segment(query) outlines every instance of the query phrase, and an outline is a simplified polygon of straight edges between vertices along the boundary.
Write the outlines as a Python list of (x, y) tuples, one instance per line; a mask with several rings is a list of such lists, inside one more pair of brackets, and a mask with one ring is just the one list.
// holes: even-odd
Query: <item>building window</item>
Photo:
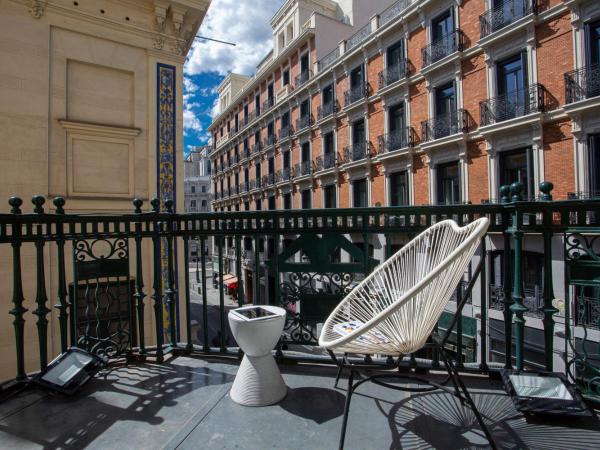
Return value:
[(204, 185), (201, 186), (201, 191), (202, 193), (206, 193), (206, 186)]
[(391, 151), (407, 147), (408, 146), (407, 137), (405, 130), (405, 122), (404, 103), (400, 103), (390, 107), (388, 111), (388, 134), (387, 151)]
[(600, 197), (600, 133), (595, 135), (591, 135), (589, 139), (589, 151), (588, 155), (589, 161), (589, 194), (594, 197)]
[(291, 193), (287, 193), (283, 194), (283, 206), (285, 210), (289, 210), (292, 209), (292, 200)]
[(500, 186), (509, 185), (515, 182), (519, 182), (523, 184), (524, 188), (523, 195), (528, 199), (533, 199), (534, 195), (534, 183), (532, 155), (531, 148), (501, 152), (499, 159), (499, 178)]
[(191, 193), (196, 193), (196, 189), (195, 186), (191, 186)]
[(196, 205), (196, 200), (191, 200), (190, 207), (191, 207), (191, 211), (196, 211), (197, 203)]
[(402, 171), (400, 172), (392, 173), (389, 178), (390, 194), (390, 206), (401, 206), (409, 204), (408, 179), (408, 171)]
[(350, 74), (350, 86), (351, 90), (357, 89), (363, 86), (364, 82), (364, 68), (362, 64), (352, 70)]
[(202, 200), (201, 202), (201, 206), (202, 210), (206, 210), (207, 208), (207, 202), (206, 200)]
[(260, 100), (260, 94), (256, 94), (255, 99), (255, 108), (256, 116), (260, 115), (260, 107), (261, 109)]
[(251, 202), (247, 201), (244, 203), (244, 207), (245, 211), (250, 211), (250, 203)]
[(360, 208), (368, 206), (367, 187), (367, 179), (360, 179), (362, 180), (357, 180), (352, 183), (353, 191), (353, 207), (358, 207)]
[(437, 189), (438, 199), (437, 197), (438, 204), (445, 205), (459, 204), (461, 202), (460, 189), (459, 164), (458, 161), (437, 165)]
[(290, 22), (287, 26), (287, 41), (290, 42), (293, 40), (294, 36), (294, 29), (293, 22)]
[(255, 210), (257, 211), (261, 211), (262, 209), (262, 201), (260, 200), (256, 200), (255, 203)]
[(333, 106), (334, 98), (334, 91), (333, 84), (330, 84), (323, 89), (322, 94), (322, 105), (325, 107), (329, 105)]
[(455, 86), (453, 82), (440, 86), (435, 89), (435, 122), (433, 126), (433, 137), (436, 139), (454, 134), (458, 132), (458, 127)]
[(334, 135), (333, 131), (324, 135), (323, 140), (323, 155), (324, 169), (328, 169), (334, 167), (336, 162), (336, 158), (334, 144)]
[(275, 210), (276, 208), (276, 199), (274, 195), (268, 197), (268, 209), (271, 210)]
[(283, 71), (282, 82), (282, 86), (284, 87), (290, 84), (290, 73), (289, 68), (288, 68)]
[(336, 186), (335, 184), (331, 184), (324, 187), (324, 207), (327, 208), (336, 208), (337, 206), (336, 195)]
[(432, 22), (432, 44), (442, 40), (454, 31), (454, 23), (453, 19), (452, 10), (450, 9), (445, 12), (436, 18)]
[(586, 26), (587, 30), (587, 39), (589, 43), (588, 47), (587, 58), (587, 62), (589, 66), (594, 66), (600, 63), (600, 21), (596, 21), (598, 22), (591, 23)]
[(312, 196), (311, 189), (306, 189), (301, 192), (301, 208), (304, 209), (311, 209), (312, 207)]
[(284, 48), (285, 46), (285, 34), (284, 32), (280, 32), (278, 37), (279, 43), (279, 48), (280, 50)]

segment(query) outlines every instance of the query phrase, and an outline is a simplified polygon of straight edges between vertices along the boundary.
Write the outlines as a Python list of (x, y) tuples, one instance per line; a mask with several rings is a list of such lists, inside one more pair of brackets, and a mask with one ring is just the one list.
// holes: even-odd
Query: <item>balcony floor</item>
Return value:
[[(40, 390), (29, 390), (0, 405), (0, 448), (74, 448), (123, 449), (127, 448), (236, 449), (336, 449), (338, 440), (345, 397), (345, 389), (333, 389), (334, 368), (303, 365), (281, 366), (289, 389), (287, 397), (278, 405), (261, 408), (246, 408), (232, 402), (228, 395), (238, 364), (224, 359), (204, 359), (177, 357), (162, 365), (150, 363), (117, 367), (102, 372), (73, 399), (50, 395)], [(437, 393), (416, 395), (385, 389), (367, 382), (353, 395), (346, 449), (487, 448), (487, 442), (474, 422), (473, 415), (449, 395)], [(600, 437), (600, 425), (596, 419), (552, 422), (527, 420), (515, 410), (498, 382), (484, 377), (464, 377), (481, 411), (487, 419), (501, 449), (572, 449), (597, 448)]]

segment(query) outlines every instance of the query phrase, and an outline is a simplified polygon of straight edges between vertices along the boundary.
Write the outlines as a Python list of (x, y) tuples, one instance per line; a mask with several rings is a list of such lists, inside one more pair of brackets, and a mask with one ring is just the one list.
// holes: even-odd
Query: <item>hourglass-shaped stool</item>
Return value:
[(249, 306), (236, 309), (229, 312), (228, 317), (233, 336), (244, 354), (230, 393), (232, 400), (246, 406), (264, 406), (276, 403), (285, 397), (287, 389), (282, 377), (271, 352), (281, 336), (284, 327), (286, 311), (280, 307), (266, 306)]

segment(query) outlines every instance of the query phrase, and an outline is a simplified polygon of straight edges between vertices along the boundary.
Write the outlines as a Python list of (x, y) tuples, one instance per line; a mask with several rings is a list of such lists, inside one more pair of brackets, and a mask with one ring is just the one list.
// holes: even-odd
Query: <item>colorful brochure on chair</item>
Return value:
[[(334, 331), (340, 335), (345, 336), (355, 331), (363, 326), (365, 324), (361, 321), (357, 320), (352, 320), (333, 325)], [(383, 344), (391, 342), (383, 334), (374, 330), (372, 330), (358, 337), (357, 340), (360, 342), (371, 344)]]

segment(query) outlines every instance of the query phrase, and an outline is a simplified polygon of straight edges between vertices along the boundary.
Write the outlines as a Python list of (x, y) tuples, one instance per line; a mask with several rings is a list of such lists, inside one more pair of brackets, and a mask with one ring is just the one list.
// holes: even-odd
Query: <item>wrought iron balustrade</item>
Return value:
[(352, 87), (344, 92), (344, 97), (345, 103), (344, 101), (346, 107), (368, 96), (368, 85), (365, 83), (361, 83), (359, 86)]
[(318, 106), (317, 110), (317, 114), (318, 120), (320, 120), (330, 116), (336, 113), (337, 113), (337, 108), (334, 102), (335, 101), (331, 101)]
[(277, 141), (275, 134), (271, 134), (273, 135), (268, 135), (264, 143), (263, 148), (266, 149), (266, 148), (274, 145)]
[(337, 161), (336, 152), (331, 153), (327, 153), (324, 155), (320, 155), (316, 157), (315, 166), (315, 170), (316, 172), (333, 168), (337, 166)]
[(248, 192), (249, 188), (249, 183), (247, 182), (242, 182), (241, 185), (241, 193)]
[(276, 172), (275, 177), (275, 182), (277, 183), (281, 182), (288, 181), (291, 179), (291, 168), (283, 168), (285, 169), (280, 169)]
[(249, 147), (244, 147), (242, 153), (242, 158), (240, 159), (245, 159), (249, 157), (250, 157), (251, 152)]
[(346, 38), (345, 51), (348, 52), (359, 46), (361, 44), (370, 36), (372, 31), (370, 21), (368, 23), (347, 39)]
[(379, 14), (379, 27), (382, 27), (399, 16), (410, 4), (412, 0), (399, 0), (390, 6), (385, 10)]
[(403, 59), (398, 62), (394, 64), (389, 66), (378, 74), (379, 82), (379, 89), (382, 89), (396, 82), (409, 76), (410, 74), (409, 69), (410, 65), (407, 59)]
[(260, 152), (262, 148), (262, 145), (260, 141), (258, 141), (253, 144), (252, 151), (253, 154), (256, 154)]
[(424, 68), (456, 52), (463, 51), (464, 49), (464, 36), (461, 30), (458, 29), (450, 33), (433, 42), (422, 49), (422, 60)]
[(249, 191), (256, 190), (254, 189), (259, 189), (262, 187), (261, 184), (261, 178), (257, 178), (249, 181)]
[(317, 67), (320, 74), (323, 70), (324, 70), (330, 66), (339, 58), (340, 54), (339, 46), (336, 47), (336, 48), (322, 58), (317, 63)]
[(537, 14), (537, 0), (505, 0), (496, 7), (486, 11), (479, 19), (480, 23), (480, 37), (483, 38), (495, 32), (508, 26), (518, 20), (531, 14)]
[(275, 174), (271, 173), (264, 175), (261, 180), (261, 186), (264, 187), (270, 186), (274, 184), (275, 176)]
[[(524, 313), (526, 316), (539, 318), (543, 318), (544, 316), (542, 309), (544, 305), (543, 291), (541, 286), (531, 286), (523, 288), (524, 295), (523, 300), (523, 305), (528, 309)], [(507, 304), (506, 290), (504, 286), (500, 285), (490, 285), (490, 308), (502, 311), (507, 307), (510, 307), (511, 303), (510, 297)], [(512, 289), (508, 289), (509, 293)]]
[(567, 104), (595, 97), (600, 96), (600, 64), (593, 65), (569, 72), (564, 74), (566, 101)]
[(300, 164), (300, 174), (301, 176), (310, 175), (312, 172), (312, 161), (308, 160), (309, 161), (302, 161)]
[(414, 133), (412, 127), (406, 127), (399, 131), (378, 136), (379, 150), (379, 154), (383, 154), (402, 149), (413, 146), (414, 144)]
[(370, 143), (367, 141), (364, 142), (354, 143), (353, 145), (345, 147), (343, 151), (343, 163), (355, 162), (371, 157), (370, 148)]
[(312, 117), (309, 115), (305, 115), (300, 117), (296, 120), (296, 132), (298, 132), (312, 125)]
[(269, 98), (263, 102), (261, 111), (264, 113), (272, 107), (274, 106), (275, 102), (274, 98)]
[(526, 88), (519, 90), (510, 92), (488, 100), (480, 102), (480, 117), (481, 125), (484, 126), (523, 116), (537, 112), (544, 112), (546, 107), (545, 94), (545, 90), (543, 86), (539, 84), (534, 84)]
[(311, 70), (305, 70), (295, 77), (294, 89), (298, 89), (299, 88), (306, 83), (311, 79), (313, 75)]
[[(280, 129), (279, 136), (279, 141), (282, 141), (290, 137), (293, 131), (292, 132), (292, 128), (290, 125), (286, 125)], [(273, 144), (269, 144), (267, 145), (271, 145)]]
[[(253, 278), (239, 277), (237, 291), (239, 305), (259, 300), (260, 288), (271, 277), (275, 281), (267, 293), (269, 303), (282, 305), (288, 313), (282, 343), (316, 346), (318, 326), (343, 297), (389, 253), (385, 247), (399, 239), (404, 241), (443, 219), (452, 218), (464, 225), (483, 215), (490, 219), (489, 233), (505, 239), (505, 260), (510, 257), (510, 308), (484, 284), (475, 285), (478, 295), (472, 300), (482, 318), (474, 329), (484, 337), (477, 345), (477, 364), (460, 369), (487, 372), (493, 360), (487, 345), (488, 323), (486, 314), (501, 302), (506, 328), (505, 343), (513, 343), (517, 351), (513, 356), (513, 345), (505, 345), (507, 368), (528, 366), (524, 328), (533, 313), (543, 318), (544, 335), (543, 352), (551, 356), (556, 352), (553, 326), (558, 310), (554, 300), (564, 298), (565, 321), (581, 328), (580, 334), (563, 338), (574, 344), (567, 357), (567, 366), (596, 371), (599, 363), (583, 356), (575, 341), (585, 335), (585, 328), (594, 327), (598, 320), (597, 296), (586, 292), (600, 272), (600, 222), (584, 219), (600, 209), (600, 200), (551, 201), (549, 183), (539, 186), (543, 195), (540, 201), (521, 201), (522, 186), (502, 187), (501, 192), (512, 189), (511, 198), (507, 203), (447, 206), (409, 206), (386, 208), (319, 209), (251, 212), (174, 213), (172, 201), (153, 199), (150, 209), (136, 199), (131, 214), (66, 214), (64, 199), (55, 198), (52, 212), (44, 210), (44, 199), (36, 196), (27, 213), (21, 199), (10, 198), (11, 213), (0, 213), (0, 270), (10, 273), (12, 297), (11, 317), (5, 316), (5, 328), (12, 327), (15, 360), (4, 362), (15, 368), (17, 381), (28, 381), (29, 371), (44, 371), (50, 359), (74, 344), (88, 348), (92, 339), (104, 340), (94, 352), (111, 348), (111, 339), (118, 339), (109, 357), (131, 356), (163, 362), (168, 352), (238, 353), (229, 339), (225, 304), (211, 306), (206, 291), (200, 293), (201, 308), (215, 307), (214, 325), (225, 331), (210, 340), (207, 314), (202, 315), (200, 329), (192, 332), (191, 297), (183, 282), (189, 282), (190, 273), (178, 266), (178, 253), (187, 268), (190, 241), (198, 241), (201, 249), (214, 242), (217, 279), (227, 273), (222, 257), (233, 244), (257, 267), (260, 247), (273, 263), (267, 271), (253, 271)], [(120, 282), (134, 286), (126, 296), (132, 308), (118, 320), (114, 317), (101, 319), (116, 332), (106, 338), (88, 333), (95, 327), (78, 326), (76, 335), (72, 335), (71, 314), (83, 310), (79, 297), (71, 297), (67, 288), (72, 279), (73, 250), (88, 250), (95, 258), (86, 270), (94, 278), (102, 277), (102, 267), (124, 270)], [(532, 294), (522, 277), (524, 242), (530, 235), (544, 242), (544, 286)], [(363, 239), (384, 244), (373, 257), (361, 249), (365, 247), (347, 237), (359, 233)], [(568, 266), (565, 277), (553, 289), (553, 267), (562, 262)], [(421, 368), (440, 363), (434, 354), (421, 366), (422, 361), (408, 355), (405, 362)], [(341, 247), (350, 254), (349, 260), (338, 262), (327, 253)], [(458, 327), (454, 338), (458, 347), (469, 338)], [(237, 258), (230, 273), (242, 273), (243, 258)], [(58, 340), (50, 342), (50, 323), (56, 324)], [(92, 307), (84, 322), (100, 320)], [(271, 254), (258, 243), (273, 239)], [(200, 254), (203, 271), (210, 264), (205, 255)], [(23, 289), (24, 281), (33, 284), (33, 293)], [(294, 358), (294, 354), (280, 349), (283, 358)], [(225, 286), (219, 285), (221, 300), (226, 295)], [(597, 385), (581, 388), (592, 394)], [(177, 319), (178, 308), (187, 312)], [(33, 327), (28, 309), (35, 314)], [(146, 326), (151, 322), (154, 328), (150, 334)], [(151, 307), (153, 321), (146, 320)], [(578, 292), (571, 300), (571, 287)], [(561, 252), (551, 249), (565, 245)], [(486, 246), (477, 255), (486, 255)], [(590, 280), (580, 278), (588, 272)], [(487, 281), (494, 277), (485, 272)], [(293, 240), (293, 247), (283, 241)], [(285, 251), (295, 247), (296, 253)], [(50, 286), (54, 292), (44, 293)], [(552, 370), (551, 358), (547, 370)]]
[(455, 134), (467, 132), (469, 131), (469, 124), (467, 112), (461, 108), (456, 111), (421, 122), (421, 137), (423, 142), (427, 142), (449, 136)]

